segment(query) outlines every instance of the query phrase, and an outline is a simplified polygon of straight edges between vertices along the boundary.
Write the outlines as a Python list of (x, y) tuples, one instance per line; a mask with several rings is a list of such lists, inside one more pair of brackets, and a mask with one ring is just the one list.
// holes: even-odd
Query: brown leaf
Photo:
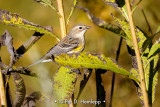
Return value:
[(42, 95), (41, 92), (34, 92), (29, 95), (30, 96), (25, 97), (24, 104), (23, 102), (23, 107), (35, 107), (36, 101), (37, 100), (39, 100), (40, 99)]
[(95, 24), (100, 27), (108, 30), (114, 33), (119, 34), (125, 36), (125, 34), (123, 30), (118, 26), (114, 25), (110, 23), (108, 23), (104, 21), (99, 18), (98, 18), (91, 13), (90, 12), (87, 8), (83, 8), (83, 7), (76, 6), (76, 8), (78, 8), (84, 11), (87, 15), (90, 20)]
[(0, 42), (2, 46), (7, 46), (7, 49), (10, 55), (10, 66), (14, 64), (13, 63), (16, 61), (17, 55), (17, 54), (14, 47), (13, 46), (13, 39), (9, 32), (7, 31), (9, 30), (5, 30), (4, 34), (1, 36), (1, 38)]
[(15, 107), (20, 107), (21, 106), (23, 102), (25, 97), (26, 91), (25, 85), (23, 79), (20, 75), (21, 74), (16, 73), (12, 73), (12, 77), (13, 76), (16, 88), (16, 93), (15, 91), (16, 95), (16, 100), (14, 104)]

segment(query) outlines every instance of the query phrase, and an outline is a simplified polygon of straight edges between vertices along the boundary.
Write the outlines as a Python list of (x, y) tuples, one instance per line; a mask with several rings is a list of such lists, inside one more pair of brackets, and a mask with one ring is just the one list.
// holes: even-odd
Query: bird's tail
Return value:
[(25, 68), (26, 69), (30, 68), (32, 66), (40, 63), (51, 62), (53, 60), (49, 59), (45, 59), (41, 58), (41, 59), (30, 65)]

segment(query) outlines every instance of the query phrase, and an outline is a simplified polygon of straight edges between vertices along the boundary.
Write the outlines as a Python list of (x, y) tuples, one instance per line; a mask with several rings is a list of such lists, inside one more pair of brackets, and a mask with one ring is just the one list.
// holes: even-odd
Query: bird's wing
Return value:
[(73, 49), (77, 47), (79, 43), (79, 39), (78, 38), (66, 37), (66, 39), (63, 39), (58, 43), (59, 47), (64, 48), (69, 48)]
[(67, 36), (61, 40), (58, 44), (51, 48), (45, 56), (46, 57), (51, 57), (51, 55), (57, 54), (58, 55), (62, 53), (66, 53), (76, 48), (77, 48), (77, 47), (79, 43), (79, 39), (77, 38), (72, 38), (68, 36)]
[(76, 48), (77, 48), (77, 47), (79, 43), (79, 39), (75, 38), (71, 38), (67, 37), (67, 38), (62, 39), (60, 42), (49, 50), (46, 55), (41, 58), (41, 59), (34, 63), (30, 65), (25, 68), (26, 69), (36, 64), (46, 62), (50, 62), (53, 61), (49, 58), (53, 57), (51, 56), (57, 54), (58, 55), (62, 53), (66, 53)]

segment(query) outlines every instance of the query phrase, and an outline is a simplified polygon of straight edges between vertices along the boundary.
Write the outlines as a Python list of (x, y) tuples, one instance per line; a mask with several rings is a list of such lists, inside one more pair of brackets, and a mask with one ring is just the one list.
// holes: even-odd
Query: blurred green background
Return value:
[[(84, 51), (86, 52), (101, 53), (108, 57), (115, 59), (116, 55), (116, 51), (118, 47), (120, 36), (113, 33), (104, 29), (99, 28), (90, 21), (85, 13), (79, 9), (75, 9), (70, 21), (69, 25), (67, 29), (69, 30), (71, 26), (77, 23), (83, 23), (87, 25), (93, 27), (88, 30), (85, 36), (86, 38), (86, 46)], [(36, 24), (43, 26), (51, 25), (53, 28), (53, 32), (60, 37), (60, 33), (59, 20), (57, 14), (50, 8), (37, 3), (33, 0), (0, 0), (0, 9), (7, 10), (12, 13), (16, 13), (25, 19)], [(35, 78), (22, 75), (24, 79), (27, 90), (27, 95), (28, 95), (35, 91), (41, 91), (45, 96), (49, 96), (52, 89), (51, 84), (51, 79), (59, 66), (53, 63), (46, 63), (44, 64), (39, 64), (32, 67), (32, 71), (38, 73), (39, 78)], [(117, 74), (116, 73), (115, 87), (113, 99), (113, 107), (140, 107), (141, 105), (140, 101), (137, 94), (136, 89), (132, 81), (127, 77)], [(58, 42), (55, 38), (47, 35), (45, 35), (21, 58), (16, 64), (17, 66), (21, 66), (25, 67), (36, 61), (41, 57), (53, 46)], [(112, 19), (111, 14), (112, 13), (117, 17), (123, 18), (117, 10), (112, 7), (107, 5), (101, 0), (79, 0), (78, 6), (87, 7), (94, 15), (107, 22), (115, 24)], [(160, 0), (146, 0), (141, 2), (141, 6), (143, 7), (146, 16), (154, 34), (160, 24), (160, 17), (159, 13), (160, 9)], [(13, 44), (16, 49), (24, 43), (34, 32), (21, 28), (0, 24), (0, 34), (1, 36), (6, 28), (10, 33), (14, 39)], [(93, 72), (90, 78), (79, 99), (89, 100), (91, 99), (96, 100), (96, 95), (95, 72)], [(131, 59), (127, 52), (126, 47), (125, 41), (123, 41), (119, 60), (118, 64), (128, 70), (131, 68)], [(148, 31), (147, 25), (143, 15), (141, 9), (137, 8), (135, 11), (134, 18), (135, 24), (143, 30), (146, 34), (151, 35)], [(110, 95), (111, 81), (113, 72), (109, 71), (102, 75), (103, 83), (106, 93), (106, 106), (108, 106)], [(64, 4), (65, 18), (67, 18), (71, 9), (73, 5), (73, 0), (63, 0)], [(5, 64), (9, 65), (9, 55), (7, 51), (6, 47), (2, 47), (0, 55), (2, 56), (2, 60)], [(158, 107), (160, 104), (159, 100), (160, 98), (160, 78), (156, 89), (155, 102), (153, 103), (153, 107)], [(50, 102), (46, 99), (42, 99), (37, 102), (37, 107), (48, 107)], [(11, 77), (10, 82), (11, 94), (13, 99), (15, 99), (15, 88), (14, 83)], [(79, 85), (81, 80), (83, 79), (83, 75), (79, 75), (76, 87), (75, 93), (75, 97), (77, 97), (77, 93), (79, 89)], [(78, 103), (77, 107), (94, 107), (94, 105), (86, 105)], [(56, 7), (56, 1), (53, 1), (53, 3)]]

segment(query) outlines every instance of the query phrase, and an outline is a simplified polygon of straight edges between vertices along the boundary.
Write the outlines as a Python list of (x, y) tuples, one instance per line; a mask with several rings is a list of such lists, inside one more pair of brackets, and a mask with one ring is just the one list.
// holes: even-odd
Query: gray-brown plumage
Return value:
[(85, 42), (84, 35), (87, 30), (87, 29), (91, 28), (87, 26), (84, 24), (80, 23), (75, 25), (70, 29), (70, 30), (68, 34), (69, 35), (67, 35), (61, 40), (60, 41), (60, 42), (50, 49), (41, 59), (34, 63), (26, 67), (26, 69), (36, 64), (44, 62), (48, 62), (52, 61), (52, 57), (55, 55), (60, 55), (62, 53), (71, 54), (75, 53), (79, 53), (83, 51), (85, 44)]

